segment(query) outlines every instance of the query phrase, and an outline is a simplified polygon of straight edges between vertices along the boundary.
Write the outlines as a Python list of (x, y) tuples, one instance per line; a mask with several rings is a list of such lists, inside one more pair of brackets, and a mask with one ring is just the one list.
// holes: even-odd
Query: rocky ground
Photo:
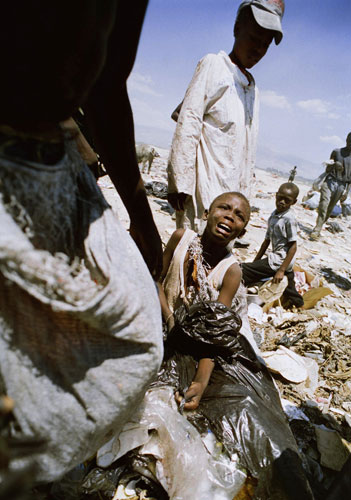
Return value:
[[(298, 181), (300, 192), (298, 203), (293, 208), (299, 227), (298, 251), (296, 263), (300, 270), (300, 278), (310, 280), (315, 294), (327, 288), (328, 295), (317, 301), (313, 308), (301, 311), (285, 311), (278, 302), (271, 307), (254, 303), (249, 306), (250, 322), (264, 358), (272, 370), (281, 394), (283, 405), (300, 448), (303, 452), (315, 478), (315, 490), (326, 488), (346, 460), (351, 450), (351, 317), (351, 221), (344, 218), (337, 219), (342, 231), (335, 234), (324, 228), (318, 242), (309, 241), (309, 237), (317, 216), (315, 211), (306, 210), (301, 204), (302, 198), (311, 187)], [(286, 178), (261, 170), (256, 170), (255, 195), (251, 202), (253, 210), (245, 240), (249, 244), (247, 248), (234, 249), (239, 261), (251, 261), (264, 238), (268, 217), (275, 207), (275, 193), (282, 182), (286, 182)], [(150, 194), (149, 200), (163, 243), (167, 242), (175, 227), (172, 211), (165, 197), (167, 151), (159, 149), (160, 157), (155, 159), (150, 175), (143, 174), (144, 182), (158, 191), (157, 196)], [(128, 228), (128, 216), (109, 179), (106, 175), (98, 181), (104, 194), (124, 225)], [(311, 289), (311, 284), (301, 284), (303, 290)]]

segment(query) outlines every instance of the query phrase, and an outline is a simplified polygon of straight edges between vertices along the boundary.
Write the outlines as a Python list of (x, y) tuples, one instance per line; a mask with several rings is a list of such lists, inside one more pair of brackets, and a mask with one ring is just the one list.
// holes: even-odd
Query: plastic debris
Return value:
[(334, 233), (332, 234), (343, 232), (343, 230), (341, 226), (338, 222), (334, 221), (329, 221), (326, 227), (326, 228), (329, 232)]
[(272, 303), (279, 299), (282, 295), (288, 284), (288, 280), (285, 275), (282, 280), (278, 283), (273, 283), (273, 279), (271, 279), (266, 282), (260, 287), (258, 291), (258, 295), (264, 303)]
[(277, 351), (267, 351), (261, 354), (271, 372), (279, 374), (289, 381), (295, 383), (301, 383), (307, 379), (307, 370), (305, 364), (291, 351), (282, 346), (280, 346)]
[[(203, 499), (230, 500), (241, 487), (245, 480), (246, 476), (244, 472), (237, 468), (236, 462), (229, 458), (225, 461), (212, 456), (207, 452), (199, 434), (186, 418), (179, 414), (174, 398), (174, 391), (172, 387), (163, 386), (149, 390), (146, 396), (138, 414), (134, 416), (133, 421), (125, 425), (126, 432), (122, 431), (123, 440), (131, 438), (130, 430), (133, 425), (136, 430), (136, 420), (140, 422), (139, 426), (148, 431), (155, 431), (149, 435), (148, 441), (144, 444), (144, 433), (135, 433), (142, 437), (140, 445), (145, 444), (139, 450), (140, 455), (153, 455), (156, 459), (155, 477), (167, 492), (170, 498), (188, 500), (190, 490), (195, 497)], [(126, 441), (122, 446), (116, 445), (120, 439), (119, 435), (98, 452), (97, 463), (107, 463), (106, 456), (110, 457), (111, 463), (120, 455), (121, 449), (126, 450), (127, 446)], [(135, 438), (130, 444), (130, 449), (135, 448), (137, 444)], [(113, 449), (119, 449), (114, 457)], [(121, 495), (123, 490), (121, 488), (118, 495)]]
[[(287, 380), (294, 383), (300, 383), (306, 381), (311, 371), (314, 374), (310, 376), (315, 378), (315, 365), (312, 360), (307, 360), (288, 349), (283, 346), (281, 346), (275, 351), (267, 351), (261, 354), (271, 372), (279, 374)], [(318, 373), (318, 364), (317, 366), (317, 375)]]
[(158, 198), (163, 199), (167, 199), (168, 189), (167, 184), (162, 182), (156, 181), (150, 181), (152, 182), (148, 182), (144, 183), (145, 189), (148, 195), (152, 195)]
[(341, 471), (351, 452), (351, 443), (345, 442), (347, 441), (341, 438), (338, 432), (327, 428), (323, 428), (319, 426), (315, 426), (315, 430), (317, 439), (317, 443), (318, 449), (321, 455), (321, 464), (324, 466), (336, 471)]

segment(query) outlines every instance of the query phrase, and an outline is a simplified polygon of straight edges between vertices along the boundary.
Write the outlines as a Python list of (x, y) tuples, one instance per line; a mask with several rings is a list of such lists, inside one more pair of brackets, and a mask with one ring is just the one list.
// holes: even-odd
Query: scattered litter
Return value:
[(321, 453), (321, 465), (336, 471), (340, 471), (348, 458), (351, 450), (351, 443), (348, 442), (340, 437), (339, 433), (333, 430), (319, 426), (315, 426), (315, 430), (316, 434), (318, 451)]
[(256, 198), (266, 199), (270, 199), (272, 196), (273, 195), (263, 192), (259, 192), (256, 194)]
[(253, 319), (259, 324), (265, 323), (267, 320), (267, 316), (263, 311), (261, 307), (260, 307), (257, 303), (253, 302), (249, 304), (248, 309), (248, 317)]
[(158, 198), (163, 199), (167, 199), (168, 189), (167, 184), (162, 182), (156, 181), (150, 181), (152, 182), (148, 182), (144, 183), (145, 189), (148, 195), (152, 195)]
[(288, 284), (288, 280), (285, 275), (282, 280), (278, 283), (273, 283), (273, 279), (268, 280), (260, 287), (258, 291), (258, 295), (265, 304), (269, 304), (273, 303), (281, 297)]
[(323, 276), (325, 277), (328, 282), (335, 283), (340, 289), (345, 290), (351, 290), (351, 281), (348, 279), (338, 274), (333, 270), (329, 267), (322, 267), (320, 271)]
[(281, 401), (283, 409), (289, 420), (289, 421), (296, 420), (300, 420), (309, 421), (309, 419), (301, 408), (298, 408), (297, 405), (286, 399), (282, 398)]
[(281, 346), (275, 351), (267, 351), (261, 354), (271, 372), (279, 374), (288, 381), (295, 383), (300, 383), (306, 380), (308, 376), (308, 371), (302, 357), (291, 351), (283, 346)]
[(339, 223), (335, 221), (331, 221), (327, 224), (326, 228), (329, 232), (334, 233), (332, 234), (343, 232), (343, 230)]

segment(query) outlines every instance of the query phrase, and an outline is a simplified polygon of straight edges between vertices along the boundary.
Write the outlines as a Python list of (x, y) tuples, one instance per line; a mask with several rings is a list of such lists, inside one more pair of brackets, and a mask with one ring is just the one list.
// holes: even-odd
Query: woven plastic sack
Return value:
[(5, 157), (0, 157), (0, 382), (2, 389), (17, 402), (14, 412), (21, 434), (48, 440), (48, 450), (36, 457), (37, 469), (35, 479), (42, 481), (54, 480), (95, 453), (97, 449), (120, 430), (142, 398), (159, 365), (162, 355), (160, 310), (155, 286), (133, 241), (121, 226), (100, 192), (92, 175), (83, 163), (73, 144), (67, 141), (65, 156), (58, 165), (50, 166), (12, 161)]

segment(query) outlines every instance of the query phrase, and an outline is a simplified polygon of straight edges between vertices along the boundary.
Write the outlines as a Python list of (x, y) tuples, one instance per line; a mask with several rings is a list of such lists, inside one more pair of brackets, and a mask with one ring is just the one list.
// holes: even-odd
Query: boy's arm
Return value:
[(268, 248), (270, 244), (270, 239), (265, 238), (265, 239), (262, 244), (259, 250), (254, 259), (254, 261), (260, 260), (265, 253)]
[(289, 247), (289, 249), (285, 258), (283, 262), (273, 278), (273, 283), (278, 283), (283, 279), (285, 272), (287, 268), (291, 262), (295, 254), (297, 249), (297, 245), (296, 241), (292, 241), (288, 243)]

